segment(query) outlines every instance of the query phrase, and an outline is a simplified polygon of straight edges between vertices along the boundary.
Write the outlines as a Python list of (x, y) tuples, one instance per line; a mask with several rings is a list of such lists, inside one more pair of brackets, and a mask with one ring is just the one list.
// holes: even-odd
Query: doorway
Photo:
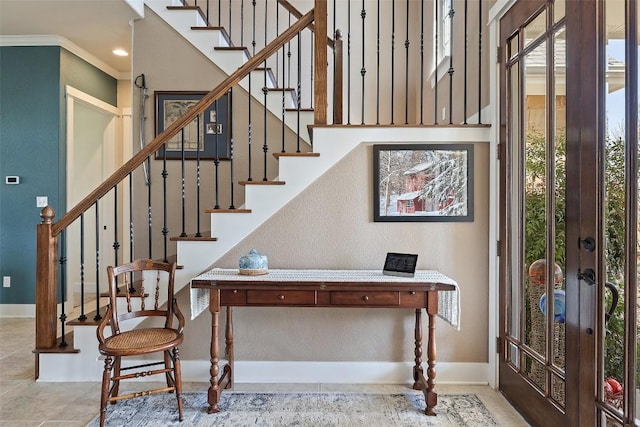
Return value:
[(500, 68), (500, 331), (499, 384), (502, 393), (535, 425), (639, 425), (637, 410), (638, 280), (638, 35), (638, 2), (634, 0), (600, 0), (591, 2), (530, 0), (517, 2), (500, 20), (501, 63)]
[[(121, 115), (119, 109), (67, 85), (66, 91), (67, 105), (67, 209), (72, 208), (116, 170), (117, 163), (122, 161), (122, 140), (119, 119)], [(67, 263), (66, 267), (67, 289), (67, 301), (75, 307), (79, 302), (79, 295), (84, 294), (87, 302), (95, 300), (101, 282), (103, 290), (106, 282), (106, 265), (112, 265), (114, 258), (113, 242), (121, 241), (121, 237), (113, 235), (116, 219), (113, 214), (116, 201), (106, 196), (91, 210), (68, 228), (65, 235)]]

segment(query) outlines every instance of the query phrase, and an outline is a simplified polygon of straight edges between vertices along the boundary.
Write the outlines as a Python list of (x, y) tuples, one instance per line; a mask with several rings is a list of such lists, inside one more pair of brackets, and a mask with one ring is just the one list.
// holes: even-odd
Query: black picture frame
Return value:
[(373, 172), (374, 222), (425, 222), (474, 221), (474, 186), (473, 177), (474, 153), (472, 144), (379, 144), (373, 146)]
[[(156, 159), (179, 160), (183, 159), (183, 147), (185, 160), (194, 160), (198, 159), (207, 160), (229, 160), (230, 156), (229, 102), (228, 95), (225, 94), (202, 113), (192, 122), (177, 134), (154, 154)], [(159, 135), (172, 123), (194, 105), (198, 103), (208, 92), (204, 91), (155, 91), (155, 136)]]

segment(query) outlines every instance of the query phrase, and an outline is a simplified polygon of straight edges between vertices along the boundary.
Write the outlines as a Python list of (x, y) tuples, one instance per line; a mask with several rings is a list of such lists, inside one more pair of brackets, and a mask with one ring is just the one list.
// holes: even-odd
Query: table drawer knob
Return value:
[(362, 300), (366, 302), (367, 301), (369, 300), (369, 297), (366, 295), (365, 294), (362, 298)]
[(238, 290), (236, 289), (234, 289), (232, 293), (234, 294), (238, 294)]
[(280, 300), (285, 300), (285, 295), (281, 294), (279, 294), (277, 298)]
[(409, 295), (416, 295), (416, 292), (415, 291), (411, 291), (410, 290)]

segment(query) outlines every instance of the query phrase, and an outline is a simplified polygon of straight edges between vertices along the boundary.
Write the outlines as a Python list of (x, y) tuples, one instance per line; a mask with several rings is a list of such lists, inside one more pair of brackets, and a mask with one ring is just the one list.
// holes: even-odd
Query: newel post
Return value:
[(314, 13), (315, 28), (314, 35), (315, 54), (314, 63), (314, 97), (315, 101), (314, 120), (315, 124), (327, 124), (327, 107), (328, 103), (327, 94), (327, 70), (328, 66), (327, 51), (327, 0), (315, 0)]
[(57, 327), (57, 237), (53, 236), (52, 230), (55, 213), (51, 207), (47, 206), (41, 212), (42, 222), (37, 225), (36, 282), (36, 350), (54, 348), (56, 343)]

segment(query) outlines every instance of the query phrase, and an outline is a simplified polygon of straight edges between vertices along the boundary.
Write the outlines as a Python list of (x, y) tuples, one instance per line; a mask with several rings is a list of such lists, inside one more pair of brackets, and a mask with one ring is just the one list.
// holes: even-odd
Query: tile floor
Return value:
[[(34, 379), (34, 319), (14, 318), (0, 318), (0, 427), (65, 426), (84, 426), (97, 415), (99, 406), (100, 384), (96, 382), (74, 383), (37, 383)], [(440, 384), (437, 389), (441, 393), (452, 393), (461, 392), (477, 394), (492, 414), (500, 426), (529, 426), (500, 394), (487, 386), (473, 386)], [(265, 391), (341, 391), (398, 392), (406, 389), (407, 385), (293, 384), (238, 384), (235, 389), (242, 390)], [(189, 383), (184, 385), (185, 391), (198, 391), (207, 389), (208, 383)]]

